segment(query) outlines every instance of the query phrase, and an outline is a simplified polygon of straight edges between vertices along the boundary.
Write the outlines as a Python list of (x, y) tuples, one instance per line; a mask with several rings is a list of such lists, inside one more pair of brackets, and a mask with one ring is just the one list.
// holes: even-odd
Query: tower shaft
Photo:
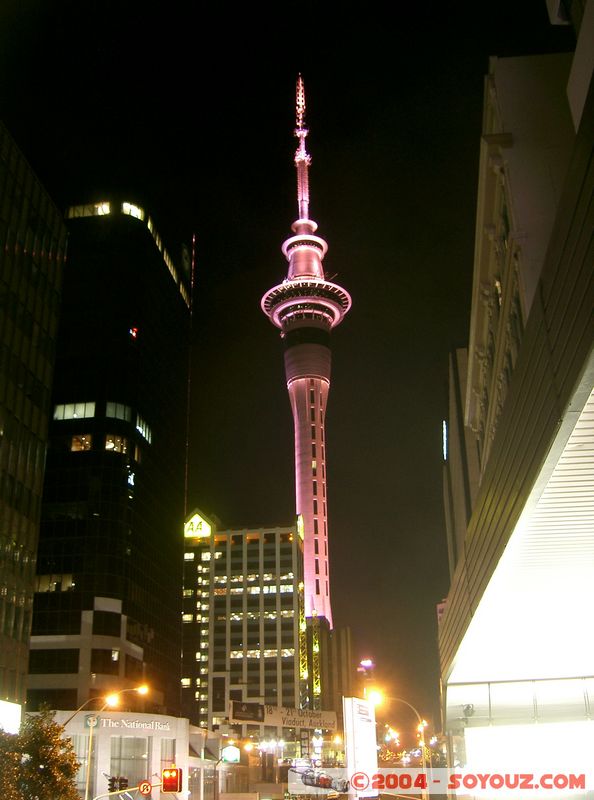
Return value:
[(341, 322), (351, 305), (351, 297), (342, 287), (325, 279), (323, 263), (328, 244), (316, 234), (317, 224), (309, 218), (309, 168), (311, 161), (306, 149), (305, 96), (301, 76), (297, 85), (297, 118), (295, 134), (299, 141), (296, 153), (298, 219), (292, 225), (293, 235), (284, 242), (282, 250), (288, 262), (287, 278), (264, 295), (261, 305), (271, 322), (280, 329), (285, 347), (285, 373), (294, 422), (295, 449), (296, 508), (300, 533), (303, 537), (304, 563), (304, 601), (306, 618), (325, 618), (332, 629), (328, 548), (325, 418), (330, 382), (331, 365), (330, 330)]

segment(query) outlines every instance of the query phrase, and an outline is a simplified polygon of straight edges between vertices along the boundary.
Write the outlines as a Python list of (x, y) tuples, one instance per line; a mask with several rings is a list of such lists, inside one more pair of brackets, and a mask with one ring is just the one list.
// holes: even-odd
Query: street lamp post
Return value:
[[(409, 702), (403, 698), (392, 696), (387, 696), (385, 699), (402, 703), (409, 707), (414, 713), (418, 721), (418, 729), (420, 733), (421, 753), (421, 760), (423, 773), (426, 777), (427, 773), (425, 752), (424, 731), (425, 723), (417, 709)], [(381, 692), (375, 690), (371, 690), (368, 695), (368, 699), (375, 705), (379, 705), (384, 698)], [(422, 793), (423, 798), (427, 798), (427, 790), (423, 788)]]
[[(84, 800), (88, 800), (89, 796), (93, 736), (94, 728), (97, 722), (97, 715), (103, 711), (109, 706), (117, 706), (120, 695), (130, 692), (135, 692), (142, 695), (147, 694), (148, 688), (145, 684), (137, 687), (127, 688), (111, 693), (105, 697), (103, 705), (92, 714), (89, 718), (89, 739), (87, 751), (87, 755), (85, 775), (85, 787)], [(95, 696), (88, 699), (82, 704), (75, 711), (63, 724), (64, 728), (82, 710), (91, 702), (102, 698)]]

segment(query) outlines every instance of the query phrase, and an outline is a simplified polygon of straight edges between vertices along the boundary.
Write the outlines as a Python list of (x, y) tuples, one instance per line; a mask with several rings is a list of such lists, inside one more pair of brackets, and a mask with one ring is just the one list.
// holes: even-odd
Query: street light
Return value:
[[(423, 773), (426, 777), (426, 760), (425, 753), (424, 730), (427, 724), (418, 711), (410, 702), (399, 697), (393, 696), (384, 696), (382, 692), (373, 688), (367, 693), (367, 698), (374, 706), (378, 706), (386, 699), (392, 701), (403, 703), (411, 709), (417, 717), (418, 723), (417, 729), (420, 733), (421, 755)], [(427, 798), (427, 792), (425, 788), (422, 792), (422, 798)]]
[(150, 689), (145, 684), (137, 687), (126, 688), (109, 694), (104, 697), (96, 696), (89, 698), (77, 708), (75, 712), (62, 724), (64, 728), (81, 710), (83, 710), (90, 702), (103, 699), (103, 703), (101, 707), (95, 710), (88, 720), (89, 724), (89, 737), (85, 775), (85, 789), (84, 800), (88, 800), (89, 795), (93, 734), (97, 719), (97, 715), (109, 706), (114, 707), (118, 705), (120, 696), (125, 693), (131, 692), (135, 692), (141, 695), (146, 695)]

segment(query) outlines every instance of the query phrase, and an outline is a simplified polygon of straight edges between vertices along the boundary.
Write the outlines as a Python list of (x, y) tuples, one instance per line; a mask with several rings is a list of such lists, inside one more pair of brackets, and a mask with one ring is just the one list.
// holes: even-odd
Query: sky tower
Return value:
[(340, 286), (326, 280), (322, 263), (327, 250), (327, 242), (315, 234), (318, 226), (309, 216), (309, 166), (312, 160), (306, 150), (305, 96), (303, 82), (299, 75), (296, 93), (296, 127), (294, 133), (298, 140), (296, 153), (298, 218), (291, 226), (294, 234), (283, 242), (282, 250), (288, 262), (287, 278), (264, 294), (261, 303), (263, 311), (280, 330), (284, 343), (285, 372), (294, 421), (296, 490), (296, 511), (304, 542), (304, 596), (306, 618), (326, 618), (329, 628), (333, 628), (329, 587), (326, 461), (324, 423), (330, 383), (331, 364), (330, 331), (341, 322), (351, 305), (350, 295)]

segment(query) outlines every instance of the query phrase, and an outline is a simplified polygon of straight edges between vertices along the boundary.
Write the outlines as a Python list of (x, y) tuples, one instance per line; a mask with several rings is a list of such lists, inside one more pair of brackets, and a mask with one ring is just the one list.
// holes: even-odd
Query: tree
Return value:
[(0, 731), (0, 797), (4, 800), (79, 800), (79, 795), (74, 782), (80, 765), (76, 758), (70, 739), (63, 738), (64, 728), (53, 720), (53, 713), (46, 709), (35, 715), (26, 715), (21, 725), (19, 734), (13, 735)]

